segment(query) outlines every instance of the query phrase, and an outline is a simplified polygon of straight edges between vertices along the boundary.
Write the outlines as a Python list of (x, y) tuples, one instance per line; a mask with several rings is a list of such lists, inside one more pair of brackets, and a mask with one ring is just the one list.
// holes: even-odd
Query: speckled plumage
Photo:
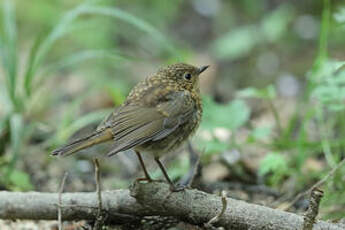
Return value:
[[(148, 118), (163, 119), (175, 124), (180, 117), (188, 116), (188, 121), (178, 125), (175, 130), (171, 131), (166, 137), (156, 140), (150, 140), (134, 147), (139, 151), (151, 153), (156, 156), (160, 156), (177, 148), (196, 130), (200, 123), (202, 112), (202, 107), (199, 90), (198, 77), (198, 68), (183, 63), (170, 66), (164, 69), (159, 70), (156, 74), (149, 77), (135, 86), (129, 94), (124, 104), (109, 117), (102, 127), (116, 127), (116, 124), (120, 118), (118, 114), (130, 106), (136, 107), (135, 115), (135, 119), (143, 119), (142, 123), (146, 123)], [(187, 71), (195, 75), (195, 79), (190, 82), (183, 79), (183, 75)], [(116, 136), (117, 130), (113, 130), (116, 147), (116, 141), (121, 141)], [(168, 101), (174, 101), (175, 105), (167, 105)], [(111, 155), (119, 151), (115, 148), (111, 153)], [(139, 117), (143, 114), (150, 117)], [(175, 108), (171, 111), (166, 111), (173, 108)]]
[[(94, 133), (84, 138), (75, 141), (54, 151), (52, 155), (67, 155), (96, 144), (107, 141), (114, 140), (113, 148), (108, 155), (113, 155), (124, 150), (133, 149), (139, 154), (139, 152), (145, 152), (153, 154), (156, 160), (162, 155), (171, 151), (180, 146), (193, 134), (200, 124), (202, 113), (202, 107), (199, 88), (199, 74), (205, 70), (207, 66), (199, 68), (194, 66), (182, 63), (177, 63), (161, 69), (155, 74), (138, 83), (129, 94), (124, 103), (113, 112), (102, 122)], [(149, 177), (146, 171), (145, 172), (146, 176)]]

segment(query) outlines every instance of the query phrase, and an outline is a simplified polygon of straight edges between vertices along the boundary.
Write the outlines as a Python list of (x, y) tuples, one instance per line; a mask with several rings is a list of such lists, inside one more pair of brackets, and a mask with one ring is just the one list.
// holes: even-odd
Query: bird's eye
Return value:
[(192, 76), (190, 73), (186, 73), (185, 72), (184, 77), (186, 80), (191, 80)]

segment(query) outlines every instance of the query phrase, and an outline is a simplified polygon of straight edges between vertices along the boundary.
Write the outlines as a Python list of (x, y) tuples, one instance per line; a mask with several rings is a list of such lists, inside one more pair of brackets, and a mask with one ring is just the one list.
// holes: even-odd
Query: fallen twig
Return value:
[(98, 210), (95, 223), (94, 224), (94, 230), (100, 230), (102, 227), (104, 223), (103, 209), (102, 200), (101, 190), (100, 177), (100, 172), (99, 168), (100, 168), (98, 159), (96, 158), (92, 161), (94, 162), (95, 172), (95, 176), (96, 190), (98, 202)]
[(213, 229), (214, 228), (213, 225), (214, 223), (218, 222), (218, 220), (222, 217), (225, 212), (227, 208), (227, 195), (225, 191), (222, 191), (220, 195), (221, 196), (222, 206), (221, 212), (219, 213), (211, 219), (205, 224), (205, 227), (209, 229)]
[(64, 188), (65, 182), (68, 175), (68, 172), (65, 172), (59, 189), (58, 204), (58, 222), (59, 230), (63, 230), (62, 223), (62, 195)]
[(279, 209), (285, 211), (289, 210), (292, 206), (304, 196), (305, 196), (311, 193), (314, 189), (319, 187), (323, 185), (330, 177), (334, 175), (335, 172), (345, 164), (345, 158), (335, 166), (326, 176), (317, 182), (311, 187), (307, 190), (298, 194), (289, 204)]
[(309, 203), (309, 206), (307, 210), (304, 215), (304, 219), (303, 230), (312, 230), (315, 222), (316, 217), (318, 214), (320, 201), (323, 196), (323, 191), (317, 188), (314, 188), (311, 192)]

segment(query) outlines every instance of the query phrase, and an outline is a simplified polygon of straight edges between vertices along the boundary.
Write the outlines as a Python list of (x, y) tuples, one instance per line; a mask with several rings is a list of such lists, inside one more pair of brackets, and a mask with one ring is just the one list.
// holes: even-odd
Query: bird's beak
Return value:
[(203, 66), (199, 68), (199, 74), (200, 74), (206, 70), (209, 66), (210, 65), (205, 65), (207, 66)]

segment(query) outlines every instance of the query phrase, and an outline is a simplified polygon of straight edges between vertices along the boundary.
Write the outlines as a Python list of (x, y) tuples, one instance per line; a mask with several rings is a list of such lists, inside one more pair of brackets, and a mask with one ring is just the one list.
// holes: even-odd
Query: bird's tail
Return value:
[(64, 156), (72, 154), (81, 150), (97, 144), (111, 140), (113, 137), (112, 133), (110, 129), (102, 129), (104, 130), (97, 131), (83, 138), (78, 139), (53, 151), (51, 155), (58, 156)]

